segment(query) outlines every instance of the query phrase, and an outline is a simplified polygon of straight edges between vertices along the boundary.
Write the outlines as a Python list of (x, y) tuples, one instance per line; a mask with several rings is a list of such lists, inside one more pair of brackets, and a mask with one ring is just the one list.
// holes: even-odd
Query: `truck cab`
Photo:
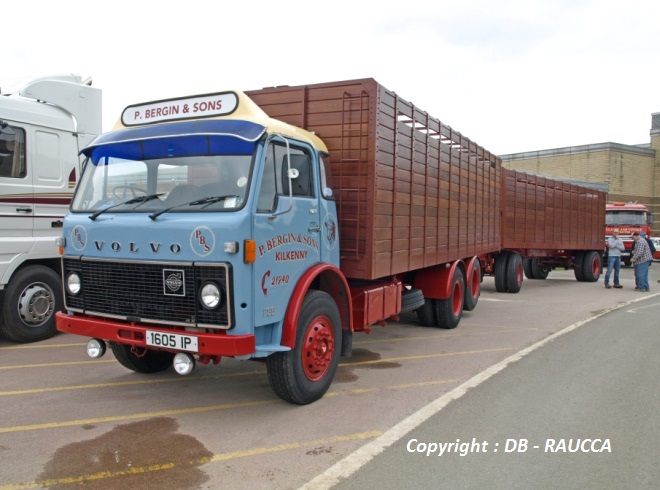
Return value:
[(101, 130), (101, 91), (77, 75), (57, 75), (32, 80), (16, 92), (0, 95), (0, 224), (2, 231), (0, 238), (0, 295), (2, 303), (2, 314), (0, 318), (0, 333), (17, 342), (30, 342), (50, 337), (56, 332), (54, 313), (62, 308), (62, 298), (59, 255), (55, 241), (62, 233), (63, 218), (73, 195), (73, 190), (81, 171), (83, 157), (78, 154)]
[[(114, 131), (98, 137), (82, 153), (87, 157), (84, 171), (64, 225), (62, 244), (66, 314), (58, 314), (58, 330), (95, 337), (99, 344), (109, 342), (116, 358), (125, 366), (137, 372), (154, 372), (171, 367), (175, 351), (183, 354), (173, 361), (183, 369), (194, 362), (218, 362), (223, 355), (242, 359), (269, 358), (269, 372), (280, 372), (291, 359), (286, 356), (296, 343), (284, 326), (287, 315), (294, 315), (293, 323), (308, 311), (316, 312), (305, 327), (309, 341), (299, 349), (307, 349), (309, 362), (300, 368), (304, 386), (323, 380), (318, 386), (291, 392), (275, 374), (269, 377), (277, 394), (295, 403), (309, 403), (325, 392), (338, 362), (342, 323), (347, 327), (351, 321), (340, 315), (338, 305), (348, 302), (348, 288), (340, 273), (336, 212), (326, 160), (327, 149), (321, 140), (311, 133), (269, 118), (243, 93), (235, 91), (128, 106)], [(300, 288), (306, 276), (310, 281), (325, 282), (327, 293), (310, 295)]]
[(623, 241), (625, 248), (624, 252), (622, 252), (621, 259), (626, 266), (630, 266), (634, 241), (631, 235), (635, 232), (645, 232), (647, 237), (651, 238), (651, 229), (653, 222), (653, 215), (645, 205), (631, 202), (616, 202), (606, 205), (606, 239), (611, 236), (613, 230), (618, 231), (620, 237)]

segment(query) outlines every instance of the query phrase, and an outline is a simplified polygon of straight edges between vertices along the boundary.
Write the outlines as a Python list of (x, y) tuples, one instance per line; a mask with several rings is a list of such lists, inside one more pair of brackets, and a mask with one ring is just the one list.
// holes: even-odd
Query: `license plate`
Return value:
[(177, 334), (152, 331), (146, 331), (146, 344), (152, 346), (168, 348), (177, 350), (181, 350), (193, 352), (198, 352), (198, 341), (197, 337)]

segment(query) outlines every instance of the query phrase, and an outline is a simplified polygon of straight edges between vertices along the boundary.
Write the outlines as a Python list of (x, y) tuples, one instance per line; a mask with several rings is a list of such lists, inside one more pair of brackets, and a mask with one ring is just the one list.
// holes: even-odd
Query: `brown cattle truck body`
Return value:
[(341, 270), (348, 279), (372, 280), (422, 269), (496, 251), (500, 249), (500, 191), (501, 163), (499, 158), (371, 79), (358, 80), (291, 87), (278, 87), (246, 92), (269, 116), (313, 132), (325, 142), (330, 152), (333, 190), (336, 199), (340, 232)]
[(527, 257), (545, 257), (559, 255), (571, 251), (594, 251), (603, 249), (603, 228), (607, 196), (605, 192), (552, 179), (507, 169), (502, 169), (502, 249), (515, 251)]

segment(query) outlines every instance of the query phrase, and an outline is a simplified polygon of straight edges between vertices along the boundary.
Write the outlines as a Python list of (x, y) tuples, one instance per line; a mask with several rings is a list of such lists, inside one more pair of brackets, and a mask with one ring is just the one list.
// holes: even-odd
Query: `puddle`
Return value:
[[(353, 372), (357, 369), (388, 369), (401, 367), (401, 363), (388, 361), (376, 362), (381, 360), (381, 354), (364, 349), (359, 348), (353, 350), (351, 358), (343, 360), (350, 365), (340, 365), (335, 375), (334, 383), (347, 383), (357, 381), (360, 377)], [(355, 364), (357, 363), (366, 363), (364, 364)]]
[[(88, 489), (128, 488), (146, 488), (171, 489), (196, 488), (210, 479), (198, 466), (213, 455), (199, 441), (191, 436), (177, 433), (178, 425), (176, 419), (160, 417), (118, 426), (94, 439), (70, 444), (58, 449), (51, 460), (47, 463), (37, 481), (51, 489), (59, 489), (70, 488), (71, 483), (78, 484)], [(90, 476), (96, 477), (67, 483), (63, 480)]]

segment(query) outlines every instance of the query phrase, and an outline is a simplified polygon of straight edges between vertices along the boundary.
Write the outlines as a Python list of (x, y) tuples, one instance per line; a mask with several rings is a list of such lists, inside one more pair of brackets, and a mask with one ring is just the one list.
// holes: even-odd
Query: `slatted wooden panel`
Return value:
[(521, 172), (503, 169), (502, 180), (503, 196), (502, 196), (504, 216), (502, 225), (503, 247), (507, 249), (548, 250), (599, 250), (603, 248), (605, 217), (605, 207), (607, 196), (605, 192)]
[(371, 79), (293, 87), (282, 87), (246, 92), (269, 116), (315, 132), (326, 144), (330, 152), (334, 191), (337, 201), (340, 230), (341, 268), (348, 278), (373, 279), (419, 269), (498, 250), (500, 246), (500, 162), (497, 157)]

